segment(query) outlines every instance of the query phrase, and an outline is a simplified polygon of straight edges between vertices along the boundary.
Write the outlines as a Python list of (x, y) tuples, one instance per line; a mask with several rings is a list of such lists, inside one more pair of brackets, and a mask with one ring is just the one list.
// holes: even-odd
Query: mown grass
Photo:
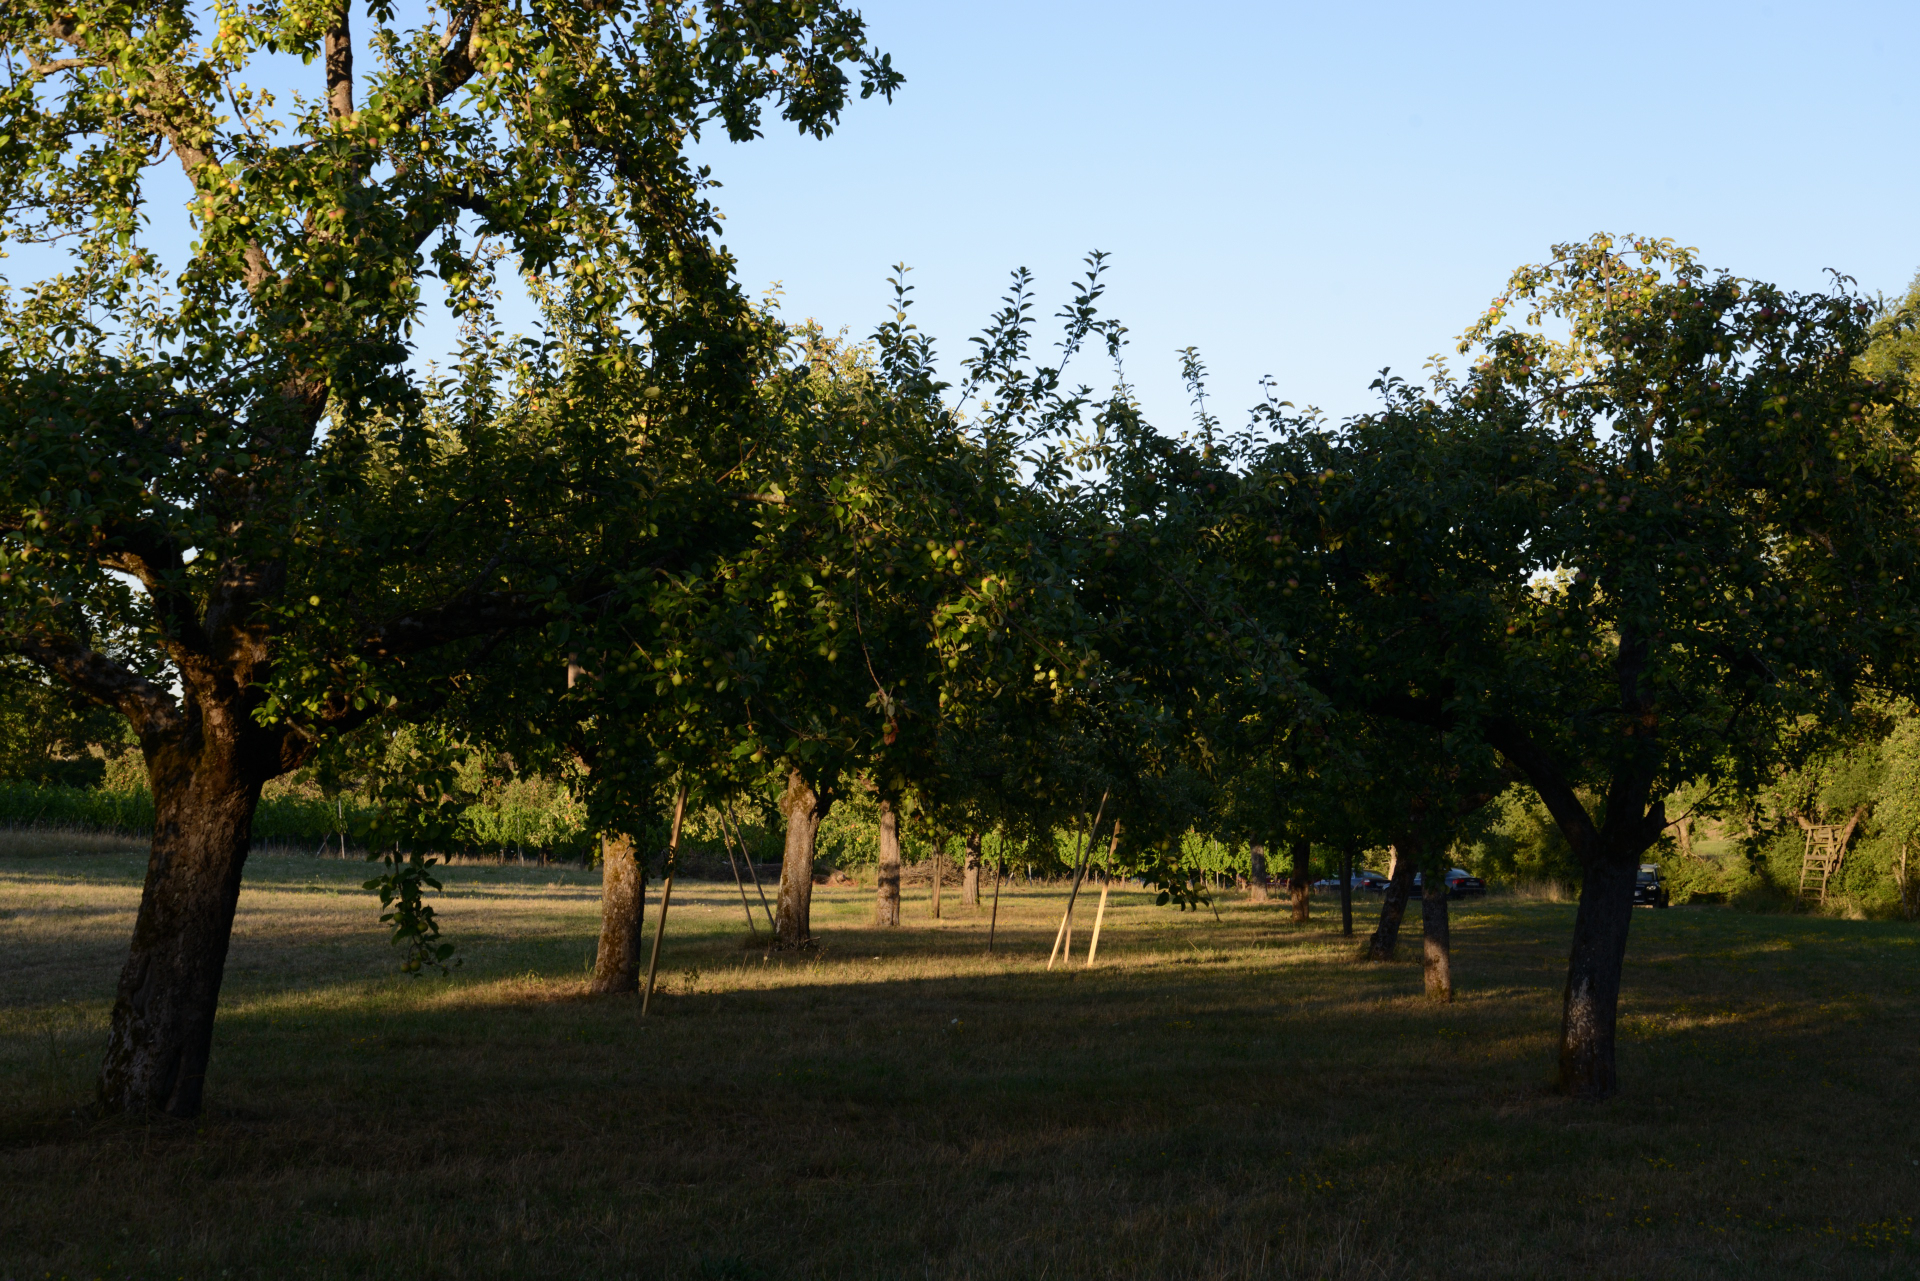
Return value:
[(0, 1277), (1515, 1277), (1911, 1277), (1920, 1267), (1913, 1217), (1920, 1204), (1920, 932), (1907, 925), (1680, 908), (1636, 917), (1623, 1019), (1623, 1097), (1602, 1107), (1570, 1104), (1547, 1091), (1571, 905), (1495, 898), (1459, 907), (1455, 932), (1460, 1000), (1445, 1008), (1421, 1000), (1418, 964), (1357, 966), (1323, 902), (1308, 927), (1290, 926), (1282, 903), (1181, 915), (1117, 893), (1094, 971), (1043, 972), (1061, 890), (1004, 894), (997, 955), (984, 954), (985, 921), (945, 893), (946, 920), (911, 901), (903, 929), (870, 929), (870, 891), (815, 891), (816, 953), (773, 957), (751, 943), (733, 886), (677, 885), (662, 969), (669, 985), (644, 1023), (631, 1000), (583, 996), (598, 916), (594, 878), (558, 869), (456, 866), (441, 913), (466, 962), (451, 980), (399, 978), (354, 864), (279, 856), (249, 864), (203, 1119), (192, 1123), (99, 1121), (84, 1107), (144, 860), (129, 852), (0, 862)]

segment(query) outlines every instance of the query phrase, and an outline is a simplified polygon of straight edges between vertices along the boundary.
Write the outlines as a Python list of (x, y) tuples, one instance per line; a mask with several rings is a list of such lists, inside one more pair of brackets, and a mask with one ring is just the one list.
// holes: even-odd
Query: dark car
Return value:
[[(1447, 896), (1452, 899), (1484, 894), (1486, 890), (1485, 882), (1462, 869), (1455, 868), (1446, 873)], [(1423, 873), (1416, 873), (1412, 882), (1411, 897), (1419, 897), (1423, 892)]]
[(1670, 904), (1670, 895), (1658, 865), (1641, 865), (1637, 874), (1633, 894), (1633, 901), (1636, 906), (1650, 906), (1656, 908), (1667, 908)]
[[(1389, 879), (1375, 872), (1362, 869), (1352, 872), (1352, 887), (1355, 892), (1379, 892), (1385, 890)], [(1317, 890), (1337, 893), (1340, 888), (1340, 878), (1336, 876), (1324, 878), (1313, 883), (1313, 888)]]

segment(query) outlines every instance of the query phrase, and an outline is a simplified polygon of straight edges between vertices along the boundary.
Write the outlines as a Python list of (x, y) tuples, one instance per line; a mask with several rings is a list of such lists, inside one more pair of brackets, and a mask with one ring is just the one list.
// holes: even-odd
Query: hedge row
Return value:
[[(0, 823), (15, 826), (55, 825), (144, 837), (153, 832), (154, 805), (151, 793), (144, 789), (124, 791), (82, 788), (17, 781), (0, 781)], [(262, 798), (255, 816), (252, 835), (255, 841), (317, 846), (324, 837), (338, 830), (339, 817), (333, 805), (321, 799), (285, 796)], [(345, 811), (350, 831), (358, 815), (352, 806)]]

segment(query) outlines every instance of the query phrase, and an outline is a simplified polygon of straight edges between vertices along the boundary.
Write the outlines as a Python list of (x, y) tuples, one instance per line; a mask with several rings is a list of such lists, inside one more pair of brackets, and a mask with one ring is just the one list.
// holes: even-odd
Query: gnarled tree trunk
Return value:
[(1267, 865), (1266, 849), (1263, 844), (1255, 843), (1250, 846), (1249, 900), (1253, 902), (1266, 902), (1269, 898), (1270, 880)]
[(613, 833), (604, 838), (602, 924), (590, 991), (596, 994), (617, 994), (637, 992), (644, 916), (645, 868), (631, 835)]
[(875, 924), (881, 926), (898, 926), (900, 922), (900, 896), (901, 852), (898, 830), (898, 814), (891, 800), (883, 797), (879, 802), (877, 895), (875, 910)]
[(1411, 836), (1403, 836), (1390, 850), (1392, 858), (1388, 885), (1383, 894), (1379, 920), (1365, 950), (1365, 959), (1384, 962), (1394, 959), (1397, 949), (1397, 939), (1410, 891), (1415, 868), (1417, 851)]
[(970, 832), (966, 838), (965, 855), (963, 870), (963, 900), (970, 909), (977, 909), (980, 901), (981, 857), (981, 835), (977, 832)]
[(1294, 841), (1291, 848), (1291, 869), (1289, 884), (1292, 906), (1292, 920), (1296, 923), (1304, 923), (1309, 920), (1310, 914), (1309, 902), (1311, 889), (1309, 868), (1311, 847), (1309, 842), (1303, 839)]
[(831, 798), (815, 790), (797, 770), (791, 770), (788, 786), (779, 803), (779, 807), (786, 820), (786, 836), (776, 914), (777, 945), (784, 948), (810, 947), (810, 905), (817, 832), (821, 821), (831, 804)]
[(1633, 907), (1632, 896), (1639, 856), (1637, 850), (1626, 858), (1586, 860), (1563, 1004), (1563, 1021), (1559, 1063), (1560, 1087), (1574, 1097), (1598, 1100), (1610, 1097), (1616, 1092), (1615, 1043), (1617, 1004)]
[(1448, 904), (1446, 877), (1429, 867), (1423, 875), (1422, 898), (1424, 989), (1426, 996), (1444, 1002), (1452, 1002), (1453, 986), (1451, 974)]
[(147, 751), (156, 815), (149, 865), (129, 954), (120, 977), (98, 1089), (100, 1103), (108, 1111), (126, 1113), (159, 1112), (189, 1118), (200, 1110), (219, 995), (251, 826), (265, 774), (244, 769), (237, 744), (204, 725), (173, 743)]
[[(1582, 864), (1583, 879), (1565, 990), (1559, 1059), (1559, 1088), (1578, 1099), (1603, 1100), (1616, 1093), (1616, 1016), (1626, 948), (1633, 911), (1632, 895), (1640, 858), (1668, 825), (1662, 797), (1654, 790), (1650, 754), (1618, 763), (1610, 779), (1603, 807), (1604, 822), (1597, 825), (1569, 782), (1567, 773), (1516, 726), (1495, 722), (1488, 739), (1528, 777)], [(1647, 706), (1638, 687), (1647, 653), (1647, 642), (1629, 632), (1622, 639), (1616, 665), (1629, 708)]]

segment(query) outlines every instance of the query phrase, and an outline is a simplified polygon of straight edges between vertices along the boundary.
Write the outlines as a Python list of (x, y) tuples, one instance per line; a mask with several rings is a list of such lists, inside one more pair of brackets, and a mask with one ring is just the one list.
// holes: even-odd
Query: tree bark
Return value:
[(1311, 847), (1308, 841), (1301, 839), (1293, 842), (1291, 849), (1291, 870), (1289, 880), (1292, 908), (1292, 920), (1296, 923), (1306, 923), (1310, 917), (1309, 899), (1311, 887), (1309, 877), (1309, 866)]
[(623, 994), (638, 991), (645, 889), (645, 868), (631, 836), (624, 834), (608, 835), (603, 860), (602, 925), (590, 991), (595, 994)]
[(970, 832), (966, 839), (963, 879), (963, 900), (967, 907), (977, 910), (980, 901), (981, 853), (981, 835), (977, 832)]
[(1632, 861), (1592, 859), (1586, 862), (1563, 1004), (1563, 1023), (1559, 1062), (1560, 1088), (1577, 1098), (1604, 1100), (1618, 1091), (1615, 1058), (1617, 1004), (1632, 913), (1632, 896), (1637, 868), (1637, 853)]
[(1368, 943), (1364, 958), (1384, 962), (1393, 960), (1397, 951), (1397, 939), (1409, 895), (1416, 862), (1416, 850), (1410, 836), (1404, 836), (1391, 849), (1392, 859), (1388, 885), (1383, 895), (1379, 921)]
[(891, 800), (883, 797), (879, 802), (878, 838), (879, 848), (875, 925), (896, 928), (900, 923), (900, 896), (901, 852), (898, 830), (898, 814)]
[(1423, 878), (1422, 897), (1424, 988), (1427, 997), (1444, 1002), (1452, 1002), (1453, 988), (1450, 964), (1449, 918), (1446, 877), (1428, 867)]
[(242, 769), (234, 748), (195, 733), (194, 755), (178, 744), (160, 748), (147, 758), (157, 814), (148, 870), (128, 958), (119, 982), (98, 1089), (104, 1109), (120, 1113), (158, 1112), (186, 1118), (197, 1114), (202, 1102), (215, 1016), (253, 817), (263, 782)]
[(776, 914), (776, 942), (779, 947), (793, 949), (811, 946), (810, 903), (818, 826), (831, 804), (831, 798), (815, 790), (798, 770), (791, 770), (787, 788), (778, 805), (786, 820), (786, 836)]
[[(1530, 780), (1580, 861), (1584, 873), (1565, 990), (1559, 1062), (1559, 1087), (1573, 1097), (1595, 1101), (1611, 1097), (1618, 1089), (1615, 1054), (1618, 999), (1633, 908), (1632, 894), (1640, 858), (1667, 826), (1663, 798), (1653, 791), (1652, 751), (1616, 765), (1607, 787), (1601, 824), (1596, 825), (1560, 766), (1515, 725), (1495, 721), (1489, 728), (1489, 741)], [(1623, 703), (1634, 707), (1646, 641), (1629, 635), (1620, 642)]]
[(1266, 847), (1260, 843), (1255, 843), (1250, 846), (1250, 878), (1249, 900), (1253, 902), (1267, 902), (1269, 898), (1270, 880), (1267, 866)]

